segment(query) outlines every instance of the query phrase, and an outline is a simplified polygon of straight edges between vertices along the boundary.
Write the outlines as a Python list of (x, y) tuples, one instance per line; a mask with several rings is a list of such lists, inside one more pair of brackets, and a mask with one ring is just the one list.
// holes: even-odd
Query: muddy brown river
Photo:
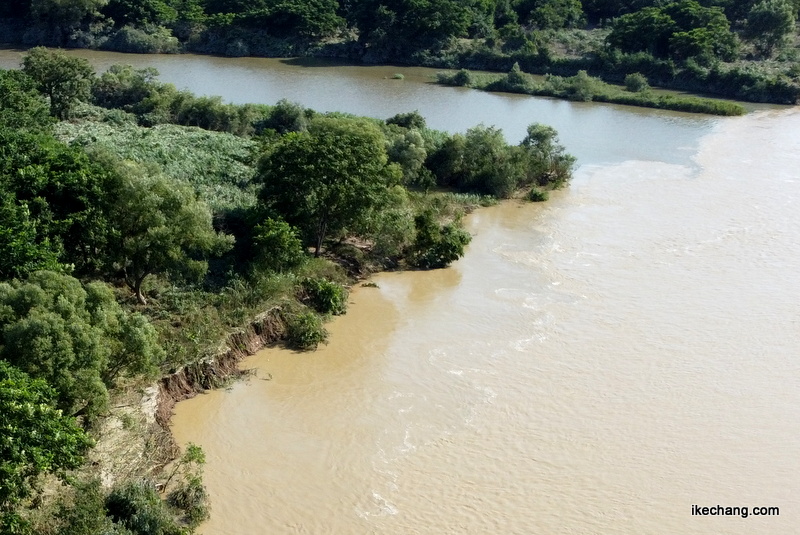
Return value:
[[(302, 533), (402, 534), (485, 533), (524, 534), (711, 534), (794, 533), (800, 520), (800, 358), (797, 274), (800, 270), (800, 113), (794, 109), (722, 121), (700, 141), (690, 166), (632, 159), (615, 165), (583, 165), (569, 188), (542, 205), (508, 203), (475, 212), (467, 222), (475, 237), (465, 257), (448, 269), (430, 272), (382, 274), (374, 279), (380, 288), (355, 288), (349, 313), (331, 323), (331, 344), (312, 353), (301, 354), (279, 349), (265, 350), (242, 364), (258, 371), (250, 381), (179, 404), (173, 428), (179, 441), (200, 443), (209, 456), (206, 477), (214, 508), (203, 534)], [(748, 516), (692, 516), (692, 506), (748, 507)], [(780, 516), (753, 516), (753, 507), (779, 507)]]
[[(527, 123), (537, 120), (556, 126), (567, 149), (580, 158), (573, 183), (544, 204), (505, 203), (473, 213), (466, 222), (474, 237), (465, 257), (446, 270), (381, 274), (373, 279), (379, 288), (355, 287), (348, 313), (330, 323), (331, 343), (310, 354), (269, 348), (242, 363), (257, 372), (253, 378), (178, 404), (172, 428), (180, 443), (195, 442), (206, 451), (205, 481), (212, 498), (212, 517), (200, 530), (204, 535), (297, 534), (797, 534), (800, 510), (800, 109), (779, 109), (724, 119), (482, 93), (429, 85), (426, 69), (294, 64), (272, 60), (126, 56), (86, 52), (97, 65), (131, 60), (156, 65), (168, 80), (234, 101), (298, 100), (311, 107), (384, 117), (418, 108), (434, 127), (459, 132), (480, 122), (503, 127), (511, 141), (519, 141)], [(694, 507), (739, 507), (735, 516), (693, 514)], [(779, 515), (760, 516), (761, 507), (779, 507)], [(0, 61), (12, 62), (15, 51), (2, 51)], [(393, 72), (407, 73), (404, 81), (387, 80)]]

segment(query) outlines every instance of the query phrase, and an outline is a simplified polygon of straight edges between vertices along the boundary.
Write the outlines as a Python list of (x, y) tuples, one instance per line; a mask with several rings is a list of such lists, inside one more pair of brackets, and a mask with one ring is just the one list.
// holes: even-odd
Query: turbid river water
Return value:
[[(466, 222), (474, 237), (465, 257), (448, 269), (375, 276), (378, 288), (355, 287), (348, 314), (331, 322), (331, 343), (310, 354), (269, 348), (242, 364), (257, 371), (252, 379), (178, 404), (173, 429), (180, 443), (200, 443), (208, 456), (205, 479), (212, 498), (212, 518), (201, 530), (204, 535), (273, 534), (797, 534), (800, 523), (800, 388), (800, 111), (794, 108), (723, 119), (481, 93), (426, 85), (430, 71), (386, 67), (296, 66), (270, 60), (130, 56), (139, 64), (154, 63), (170, 81), (235, 101), (293, 99), (310, 106), (384, 117), (418, 108), (434, 127), (458, 132), (480, 122), (502, 126), (514, 142), (534, 119), (555, 126), (580, 163), (571, 185), (543, 204), (505, 203), (473, 213)], [(748, 507), (748, 516), (692, 516), (693, 506)], [(755, 516), (753, 507), (779, 507), (780, 516)], [(407, 73), (405, 81), (384, 80), (396, 71)]]

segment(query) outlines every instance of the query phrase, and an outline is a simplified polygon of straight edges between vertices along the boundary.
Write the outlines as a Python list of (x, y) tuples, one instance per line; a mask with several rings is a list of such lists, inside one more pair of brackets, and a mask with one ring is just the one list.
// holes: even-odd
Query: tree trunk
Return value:
[(143, 294), (141, 290), (140, 286), (136, 288), (135, 293), (138, 303), (142, 305), (147, 305), (147, 301)]
[(315, 252), (314, 254), (315, 258), (319, 257), (321, 250), (322, 245), (327, 228), (327, 222), (326, 217), (320, 220), (318, 227), (315, 248)]
[(141, 305), (147, 305), (147, 301), (142, 291), (142, 285), (144, 280), (147, 275), (146, 274), (135, 280), (133, 288), (138, 302)]

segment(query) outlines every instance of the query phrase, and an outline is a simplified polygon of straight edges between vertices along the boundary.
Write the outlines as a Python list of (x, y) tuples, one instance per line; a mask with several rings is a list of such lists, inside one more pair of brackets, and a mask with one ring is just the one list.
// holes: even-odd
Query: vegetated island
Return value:
[(272, 106), (224, 104), (220, 97), (199, 97), (158, 81), (154, 70), (117, 65), (98, 76), (86, 60), (35, 47), (24, 57), (21, 70), (0, 71), (0, 530), (4, 535), (189, 534), (210, 514), (202, 479), (203, 451), (193, 444), (179, 454), (167, 428), (172, 403), (238, 376), (237, 360), (268, 343), (281, 342), (298, 350), (312, 349), (326, 340), (325, 318), (345, 312), (348, 285), (379, 269), (441, 269), (460, 257), (471, 239), (460, 222), (468, 210), (517, 195), (539, 202), (570, 179), (574, 160), (559, 144), (553, 128), (533, 123), (520, 145), (508, 145), (498, 129), (481, 125), (457, 135), (429, 129), (418, 112), (399, 114), (384, 121), (336, 113), (318, 113), (284, 100)]
[[(91, 48), (139, 53), (176, 53), (185, 51), (233, 56), (260, 56), (277, 57), (320, 56), (365, 62), (415, 65), (457, 70), (464, 69), (509, 73), (503, 78), (491, 79), (464, 75), (442, 77), (444, 82), (504, 91), (731, 115), (745, 112), (739, 105), (686, 96), (660, 96), (649, 90), (650, 85), (749, 102), (796, 104), (800, 98), (800, 51), (796, 24), (800, 0), (639, 0), (626, 2), (606, 0), (351, 0), (8, 0), (0, 4), (0, 41), (35, 46)], [(532, 83), (526, 74), (549, 75), (544, 83)]]

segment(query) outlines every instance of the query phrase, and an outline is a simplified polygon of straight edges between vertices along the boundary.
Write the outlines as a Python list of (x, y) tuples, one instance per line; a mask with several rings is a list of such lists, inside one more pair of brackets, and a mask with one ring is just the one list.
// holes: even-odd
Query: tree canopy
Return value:
[(70, 415), (80, 414), (92, 419), (107, 408), (108, 388), (120, 373), (153, 375), (164, 356), (154, 328), (142, 315), (123, 311), (106, 285), (102, 283), (91, 283), (84, 286), (76, 278), (42, 270), (33, 274), (25, 282), (0, 283), (0, 357), (34, 377), (46, 380), (55, 389), (58, 406)]
[(659, 7), (646, 7), (638, 11), (624, 15), (615, 20), (608, 38), (609, 44), (626, 52), (635, 52), (644, 51), (658, 57), (672, 57), (679, 59), (704, 55), (730, 60), (734, 59), (738, 50), (737, 36), (730, 31), (730, 24), (721, 7), (706, 7), (693, 0), (682, 0)]
[(211, 212), (206, 203), (199, 199), (191, 188), (161, 176), (148, 173), (146, 169), (126, 162), (122, 171), (125, 176), (121, 191), (110, 211), (110, 223), (113, 229), (113, 238), (107, 252), (109, 262), (113, 269), (122, 272), (126, 283), (133, 291), (141, 304), (147, 304), (142, 287), (145, 278), (153, 274), (165, 274), (174, 278), (198, 282), (208, 270), (207, 256), (224, 252), (233, 246), (233, 238), (213, 230)]
[(400, 180), (400, 170), (388, 162), (383, 136), (377, 126), (363, 120), (322, 118), (311, 120), (307, 132), (286, 134), (278, 144), (263, 159), (259, 168), (259, 178), (264, 183), (260, 197), (267, 208), (282, 216), (288, 222), (302, 230), (308, 243), (314, 246), (316, 256), (320, 253), (324, 239), (330, 234), (336, 234), (353, 224), (369, 209), (382, 202), (390, 185)]
[(82, 464), (84, 452), (92, 445), (90, 439), (76, 423), (74, 418), (64, 415), (54, 404), (54, 393), (44, 380), (35, 379), (0, 359), (0, 524), (12, 518), (11, 507), (31, 495), (33, 482), (38, 475), (45, 473), (54, 473), (63, 475), (64, 471), (77, 468)]
[(789, 39), (795, 28), (797, 12), (797, 8), (786, 0), (763, 0), (752, 7), (747, 16), (744, 35), (754, 43), (759, 53), (767, 57), (771, 56), (774, 50)]
[(89, 101), (90, 91), (94, 74), (94, 70), (86, 59), (68, 56), (64, 53), (50, 51), (42, 47), (37, 47), (30, 50), (23, 59), (23, 71), (35, 81), (40, 92), (49, 98), (51, 115), (59, 119), (66, 119), (78, 101)]

